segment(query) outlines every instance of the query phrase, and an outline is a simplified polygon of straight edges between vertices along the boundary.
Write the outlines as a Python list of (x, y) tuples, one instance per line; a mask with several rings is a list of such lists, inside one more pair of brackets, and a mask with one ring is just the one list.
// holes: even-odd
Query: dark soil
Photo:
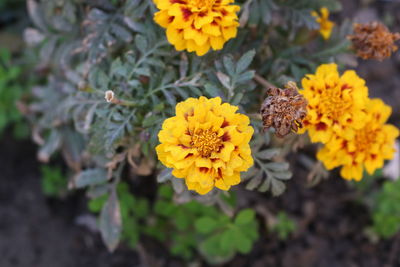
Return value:
[(135, 252), (122, 248), (113, 254), (108, 253), (102, 243), (98, 234), (92, 234), (85, 228), (77, 226), (76, 219), (86, 211), (81, 208), (85, 206), (83, 194), (68, 198), (64, 200), (49, 200), (45, 198), (41, 190), (39, 170), (39, 163), (35, 160), (36, 148), (30, 141), (17, 142), (7, 137), (2, 137), (0, 144), (0, 267), (86, 267), (90, 266), (97, 267), (113, 267), (138, 266), (138, 258)]

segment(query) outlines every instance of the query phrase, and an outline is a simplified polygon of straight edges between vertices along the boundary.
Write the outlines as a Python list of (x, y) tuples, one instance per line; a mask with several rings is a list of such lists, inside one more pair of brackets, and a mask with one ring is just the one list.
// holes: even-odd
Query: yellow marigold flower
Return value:
[(317, 158), (322, 161), (327, 169), (331, 169), (339, 166), (343, 166), (340, 173), (342, 177), (349, 180), (353, 179), (357, 181), (362, 180), (364, 167), (369, 174), (373, 174), (375, 170), (383, 167), (384, 160), (392, 159), (395, 151), (394, 146), (395, 140), (399, 134), (399, 130), (391, 124), (385, 124), (391, 113), (391, 108), (383, 103), (381, 99), (370, 99), (366, 108), (367, 117), (365, 126), (357, 130), (353, 139), (347, 140), (339, 135), (334, 138), (321, 149), (317, 154)]
[(236, 13), (241, 9), (236, 5), (230, 5), (235, 0), (153, 0), (160, 12), (155, 13), (154, 19), (158, 24), (166, 29), (167, 38), (170, 43), (173, 44), (178, 51), (185, 50), (191, 52), (195, 51), (198, 56), (206, 54), (210, 49), (219, 50), (223, 48), (224, 43), (230, 39), (235, 37), (237, 33), (237, 28), (239, 25), (238, 18)]
[(249, 143), (254, 131), (249, 124), (249, 118), (245, 115), (236, 113), (238, 108), (227, 103), (221, 104), (221, 98), (217, 97), (210, 99), (201, 96), (199, 99), (191, 98), (177, 104), (176, 109), (176, 116), (166, 119), (158, 136), (161, 144), (156, 147), (158, 158), (166, 167), (173, 169), (172, 173), (176, 178), (184, 178), (189, 190), (194, 190), (200, 194), (206, 194), (215, 187), (226, 191), (232, 186), (240, 183), (240, 172), (245, 171), (254, 164)]
[(323, 7), (320, 10), (320, 14), (319, 14), (315, 11), (311, 12), (312, 16), (314, 16), (315, 17), (317, 22), (319, 23), (320, 27), (319, 31), (322, 36), (325, 40), (329, 39), (330, 36), (332, 32), (332, 30), (335, 24), (331, 21), (329, 19), (329, 11), (327, 8)]
[(347, 139), (353, 139), (356, 129), (360, 129), (364, 126), (366, 116), (364, 110), (366, 104), (368, 100), (368, 89), (365, 85), (365, 81), (359, 77), (353, 70), (346, 71), (340, 76), (337, 69), (337, 64), (324, 64), (318, 67), (315, 74), (308, 74), (302, 81), (303, 90), (300, 91), (304, 96), (308, 102), (307, 111), (307, 116), (303, 121), (304, 127), (298, 132), (302, 133), (307, 129), (312, 142), (318, 142), (327, 143), (335, 133), (336, 134), (343, 136)]

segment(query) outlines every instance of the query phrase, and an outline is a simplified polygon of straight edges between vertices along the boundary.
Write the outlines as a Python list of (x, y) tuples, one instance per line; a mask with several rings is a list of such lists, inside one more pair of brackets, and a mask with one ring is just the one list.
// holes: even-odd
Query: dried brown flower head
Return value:
[(272, 127), (275, 128), (276, 135), (279, 137), (283, 137), (287, 135), (292, 131), (297, 132), (299, 128), (303, 128), (302, 120), (307, 116), (307, 100), (298, 92), (298, 88), (294, 82), (288, 82), (284, 89), (276, 88), (268, 88), (268, 96), (264, 101), (261, 108), (261, 113), (263, 121), (264, 129)]
[(354, 34), (348, 36), (348, 39), (352, 41), (353, 48), (356, 50), (358, 56), (364, 59), (375, 59), (381, 61), (386, 58), (391, 56), (391, 53), (396, 51), (398, 47), (393, 43), (400, 39), (400, 33), (391, 33), (386, 26), (381, 23), (377, 22), (371, 22), (364, 24), (354, 24)]

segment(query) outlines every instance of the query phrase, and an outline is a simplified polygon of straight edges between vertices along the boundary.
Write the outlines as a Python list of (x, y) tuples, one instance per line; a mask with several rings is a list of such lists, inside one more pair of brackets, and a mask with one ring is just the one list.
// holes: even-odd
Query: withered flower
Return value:
[(297, 132), (299, 128), (303, 128), (302, 120), (307, 116), (307, 100), (298, 92), (298, 88), (294, 82), (289, 82), (285, 85), (285, 89), (275, 88), (269, 88), (267, 92), (268, 96), (264, 101), (261, 108), (261, 113), (263, 121), (264, 129), (272, 127), (275, 128), (276, 135), (281, 138), (287, 135), (292, 131)]
[(348, 39), (351, 40), (353, 47), (356, 51), (358, 56), (364, 59), (375, 59), (381, 61), (386, 58), (391, 56), (391, 53), (396, 51), (398, 47), (393, 43), (400, 39), (400, 33), (391, 33), (385, 25), (381, 23), (377, 22), (369, 22), (371, 23), (359, 24), (354, 24), (354, 34), (348, 36)]

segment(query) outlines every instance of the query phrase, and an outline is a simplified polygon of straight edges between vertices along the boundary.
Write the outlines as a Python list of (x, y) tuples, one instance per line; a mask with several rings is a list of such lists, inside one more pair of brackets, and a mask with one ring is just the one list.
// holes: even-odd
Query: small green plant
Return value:
[[(135, 197), (129, 190), (128, 184), (124, 183), (120, 183), (117, 187), (117, 192), (120, 202), (120, 209), (123, 227), (121, 234), (121, 238), (132, 248), (136, 246), (139, 236), (140, 232), (143, 228), (141, 225), (140, 220), (144, 220), (148, 216), (149, 210), (149, 205), (147, 200), (142, 198)], [(99, 197), (90, 200), (88, 204), (89, 210), (95, 213), (99, 213), (107, 199), (107, 195), (103, 195)]]
[[(244, 253), (248, 253), (251, 249), (254, 241), (258, 239), (258, 224), (255, 217), (255, 212), (250, 209), (245, 209), (241, 211), (233, 218), (229, 217), (213, 206), (209, 206), (203, 205), (193, 200), (183, 204), (177, 205), (172, 202), (173, 190), (168, 186), (162, 186), (160, 190), (160, 198), (155, 204), (154, 210), (157, 215), (157, 221), (156, 225), (167, 227), (163, 230), (156, 227), (150, 227), (148, 230), (162, 238), (171, 241), (171, 253), (178, 256), (188, 259), (193, 258), (193, 252), (197, 250), (211, 263), (219, 263), (227, 261), (234, 256), (237, 252)], [(234, 204), (234, 196), (225, 200), (228, 204)], [(167, 234), (164, 236), (159, 236), (159, 232)], [(170, 231), (166, 231), (169, 227)]]
[(44, 194), (49, 197), (59, 197), (66, 194), (67, 188), (67, 178), (63, 175), (61, 170), (59, 167), (55, 167), (47, 165), (43, 165), (40, 170), (41, 170), (42, 177), (41, 182), (42, 189)]
[(6, 127), (13, 124), (14, 137), (23, 137), (28, 134), (28, 130), (26, 124), (22, 120), (22, 116), (16, 107), (16, 101), (22, 96), (23, 88), (21, 83), (20, 76), (22, 70), (19, 66), (13, 65), (11, 61), (11, 56), (10, 52), (4, 49), (0, 49), (0, 136)]
[[(166, 185), (161, 186), (158, 192), (158, 197), (151, 210), (147, 200), (133, 196), (126, 183), (120, 183), (117, 187), (117, 192), (120, 203), (122, 222), (121, 238), (133, 249), (136, 245), (141, 233), (148, 235), (161, 242), (170, 244), (170, 249), (172, 254), (188, 260), (194, 257), (196, 251), (202, 254), (210, 263), (224, 262), (233, 257), (237, 252), (248, 253), (251, 249), (254, 242), (258, 237), (258, 224), (255, 217), (255, 212), (249, 208), (241, 211), (233, 218), (222, 213), (216, 208), (212, 206), (206, 206), (193, 200), (183, 204), (176, 204), (172, 201), (173, 191), (171, 187)], [(89, 201), (89, 209), (93, 212), (99, 213), (108, 197), (104, 195)], [(232, 203), (232, 198), (227, 198), (227, 203)]]
[(288, 216), (285, 212), (281, 211), (282, 212), (279, 212), (276, 219), (278, 219), (277, 220), (276, 224), (270, 229), (277, 234), (280, 240), (286, 240), (292, 232), (293, 233), (296, 229), (296, 225), (294, 221), (288, 217)]
[(254, 242), (259, 238), (258, 225), (255, 219), (255, 212), (251, 209), (244, 209), (239, 212), (234, 219), (224, 216), (217, 216), (216, 218), (210, 217), (202, 217), (196, 220), (195, 225), (198, 232), (205, 235), (204, 241), (200, 244), (200, 248), (207, 258), (212, 262), (233, 257), (238, 252), (245, 254), (250, 252)]
[(375, 204), (372, 211), (373, 225), (373, 230), (380, 236), (384, 238), (389, 238), (396, 234), (400, 229), (400, 193), (400, 178), (396, 181), (389, 181), (385, 182), (383, 186), (381, 191), (376, 195)]

